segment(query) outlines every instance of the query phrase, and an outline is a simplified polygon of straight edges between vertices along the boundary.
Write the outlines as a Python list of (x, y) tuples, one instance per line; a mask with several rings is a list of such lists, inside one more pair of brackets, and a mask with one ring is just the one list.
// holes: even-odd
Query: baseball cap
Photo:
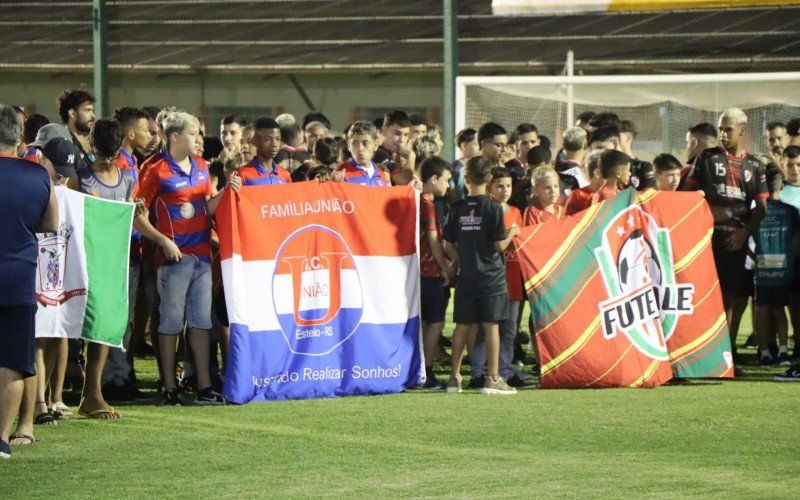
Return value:
[(60, 124), (51, 124), (53, 123), (42, 126), (38, 131), (35, 139), (32, 143), (27, 145), (28, 148), (42, 148), (49, 140), (56, 138), (62, 138), (71, 142), (72, 136), (66, 127)]
[(76, 166), (80, 158), (80, 152), (71, 140), (66, 139), (62, 137), (56, 137), (51, 139), (43, 146), (39, 148), (44, 156), (53, 164), (54, 168), (59, 175), (63, 177), (73, 178), (77, 177)]

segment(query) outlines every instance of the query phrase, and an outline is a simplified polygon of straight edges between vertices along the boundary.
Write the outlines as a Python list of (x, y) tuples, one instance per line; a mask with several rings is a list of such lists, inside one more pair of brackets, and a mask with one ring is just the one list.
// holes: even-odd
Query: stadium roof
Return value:
[[(108, 58), (111, 71), (279, 73), (332, 71), (383, 72), (441, 71), (443, 56), (443, 17), (441, 0), (299, 0), (246, 1), (242, 0), (109, 0), (108, 5)], [(462, 74), (557, 74), (562, 70), (567, 50), (575, 51), (576, 71), (597, 74), (673, 72), (800, 70), (800, 6), (679, 12), (603, 13), (566, 16), (524, 17), (493, 17), (490, 0), (459, 1), (459, 48)], [(90, 71), (92, 67), (92, 0), (15, 2), (3, 0), (0, 4), (0, 42), (5, 49), (0, 55), (0, 69), (21, 71), (44, 70), (55, 72)]]

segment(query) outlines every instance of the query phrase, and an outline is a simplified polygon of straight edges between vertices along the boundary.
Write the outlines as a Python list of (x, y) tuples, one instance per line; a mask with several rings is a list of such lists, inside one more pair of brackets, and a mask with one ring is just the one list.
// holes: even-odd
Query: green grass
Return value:
[[(212, 408), (187, 407), (163, 409), (153, 405), (117, 406), (124, 418), (114, 423), (73, 418), (53, 428), (36, 428), (38, 444), (15, 448), (12, 459), (0, 464), (0, 498), (59, 497), (168, 497), (405, 496), (510, 497), (555, 496), (626, 497), (793, 497), (800, 487), (800, 436), (797, 431), (800, 384), (771, 383), (770, 376), (780, 370), (745, 367), (746, 379), (726, 382), (709, 381), (647, 390), (526, 390), (512, 397), (489, 397), (469, 392), (457, 396), (413, 391), (398, 395), (268, 403)], [(151, 383), (156, 377), (152, 360), (137, 360), (143, 378)]]

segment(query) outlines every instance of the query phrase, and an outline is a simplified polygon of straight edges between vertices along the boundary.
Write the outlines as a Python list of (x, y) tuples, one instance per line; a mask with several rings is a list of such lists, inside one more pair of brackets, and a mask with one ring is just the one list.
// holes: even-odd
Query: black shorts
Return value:
[(487, 322), (499, 322), (508, 319), (508, 307), (509, 303), (508, 294), (504, 293), (487, 296), (467, 293), (465, 293), (456, 288), (455, 294), (453, 319), (456, 324), (471, 324)]
[[(720, 288), (723, 294), (744, 297), (749, 296), (753, 294), (753, 272), (745, 269), (746, 247), (737, 251), (729, 251), (722, 248), (723, 242), (718, 244), (713, 244), (712, 248), (720, 284)], [(713, 239), (712, 243), (717, 243)]]
[(442, 282), (441, 278), (425, 277), (421, 277), (421, 320), (430, 323), (435, 323), (444, 322), (448, 296)]
[(37, 309), (36, 303), (31, 305), (7, 306), (0, 306), (0, 367), (12, 369), (22, 373), (23, 377), (27, 378), (35, 375), (35, 354), (36, 350), (35, 339), (35, 316)]
[(800, 259), (796, 259), (796, 262), (791, 282), (789, 286), (789, 292), (794, 295), (800, 294)]
[(789, 286), (755, 286), (754, 302), (757, 307), (781, 307), (788, 306), (789, 290)]

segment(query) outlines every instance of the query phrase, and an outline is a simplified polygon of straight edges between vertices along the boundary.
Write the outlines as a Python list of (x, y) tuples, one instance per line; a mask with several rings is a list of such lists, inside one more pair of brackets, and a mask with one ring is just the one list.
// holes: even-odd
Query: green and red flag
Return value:
[[(659, 209), (651, 213), (639, 206), (635, 190), (627, 190), (568, 219), (550, 221), (524, 229), (515, 241), (531, 305), (539, 350), (543, 388), (606, 387), (653, 387), (664, 383), (672, 377), (672, 350), (685, 366), (708, 366), (710, 362), (698, 361), (718, 344), (725, 349), (726, 330), (717, 328), (715, 323), (703, 328), (694, 326), (694, 307), (714, 308), (714, 281), (695, 287), (693, 262), (711, 256), (710, 249), (701, 245), (708, 232), (686, 231), (673, 257), (673, 238), (664, 210), (684, 213), (697, 203), (697, 194), (689, 197), (682, 193), (674, 200), (668, 195), (655, 205), (656, 195), (650, 195), (646, 200)], [(710, 368), (704, 376), (721, 376)], [(701, 219), (700, 225), (710, 230), (710, 225)], [(686, 357), (698, 356), (689, 365)], [(696, 294), (700, 287), (708, 296)], [(732, 365), (723, 357), (724, 366)]]

